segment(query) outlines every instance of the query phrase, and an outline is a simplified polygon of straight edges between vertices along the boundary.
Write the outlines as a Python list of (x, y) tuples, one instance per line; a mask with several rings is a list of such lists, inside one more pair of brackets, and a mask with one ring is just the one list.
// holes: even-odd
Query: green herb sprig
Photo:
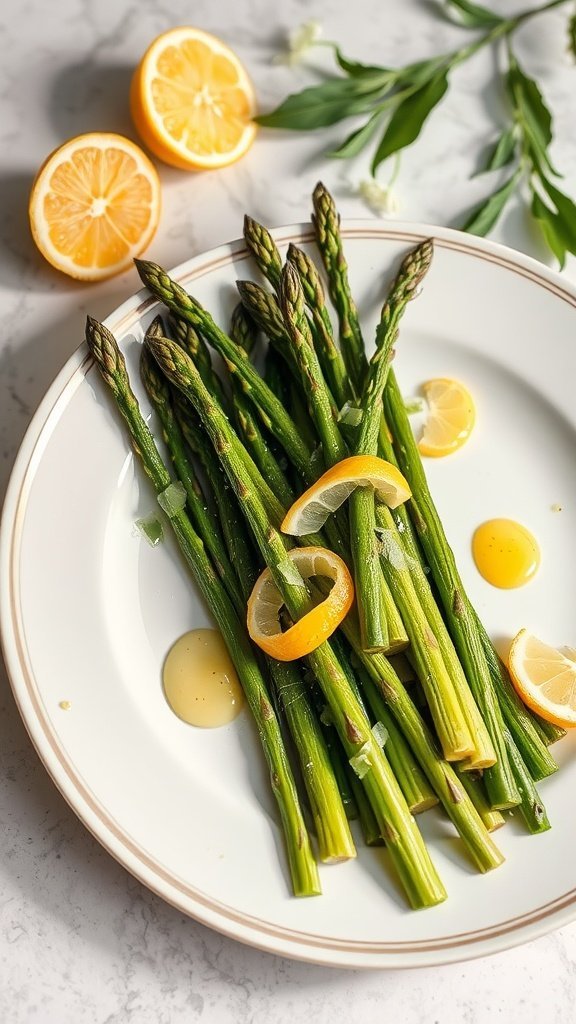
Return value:
[[(333, 158), (344, 159), (355, 157), (374, 142), (371, 172), (374, 177), (382, 163), (416, 141), (433, 110), (437, 107), (448, 90), (450, 72), (484, 47), (505, 42), (507, 61), (504, 84), (510, 112), (510, 123), (496, 140), (481, 174), (509, 167), (511, 175), (476, 208), (463, 226), (465, 231), (484, 236), (493, 229), (508, 202), (523, 182), (527, 188), (532, 216), (540, 226), (545, 243), (563, 267), (568, 252), (576, 254), (576, 204), (554, 184), (561, 175), (553, 166), (549, 153), (552, 136), (552, 117), (536, 82), (523, 71), (512, 49), (512, 37), (518, 28), (532, 18), (570, 1), (553, 0), (508, 19), (488, 8), (466, 0), (444, 0), (441, 7), (449, 17), (463, 27), (481, 33), (471, 43), (442, 55), (393, 69), (359, 62), (345, 57), (337, 43), (323, 42), (332, 50), (340, 75), (288, 96), (277, 109), (256, 119), (264, 127), (304, 131), (329, 126), (353, 117), (365, 120), (327, 154)], [(568, 22), (568, 48), (576, 55), (576, 14)]]

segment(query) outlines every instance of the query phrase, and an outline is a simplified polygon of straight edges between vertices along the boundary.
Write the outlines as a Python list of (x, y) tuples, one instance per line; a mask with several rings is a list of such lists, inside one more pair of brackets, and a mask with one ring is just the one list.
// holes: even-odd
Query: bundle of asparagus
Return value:
[[(136, 261), (142, 281), (169, 311), (168, 329), (158, 316), (148, 328), (141, 358), (141, 377), (158, 418), (172, 467), (168, 468), (138, 407), (117, 342), (106, 328), (89, 317), (85, 337), (124, 418), (137, 456), (161, 498), (182, 553), (229, 649), (257, 726), (280, 814), (294, 894), (302, 896), (321, 892), (316, 857), (324, 863), (356, 856), (349, 820), (358, 817), (366, 844), (385, 844), (411, 907), (429, 907), (447, 897), (413, 815), (439, 803), (453, 823), (471, 860), (480, 872), (497, 867), (503, 860), (489, 833), (504, 824), (503, 810), (519, 812), (531, 834), (550, 826), (534, 784), (558, 769), (548, 747), (563, 731), (542, 722), (521, 704), (466, 594), (433, 501), (391, 363), (404, 311), (419, 289), (432, 260), (433, 244), (426, 239), (405, 257), (382, 308), (374, 355), (368, 360), (351, 290), (334, 201), (321, 183), (313, 195), (316, 240), (338, 322), (337, 341), (318, 268), (307, 254), (291, 244), (285, 263), (268, 230), (247, 216), (245, 240), (269, 287), (248, 281), (238, 282), (240, 300), (226, 334), (203, 307), (155, 263)], [(246, 631), (246, 605), (263, 565), (277, 589), (284, 624), (298, 623), (326, 598), (325, 579), (303, 577), (291, 552), (295, 546), (335, 551), (354, 573), (356, 607), (305, 656), (283, 662), (254, 648)], [(315, 532), (293, 538), (280, 531), (287, 512), (308, 486), (349, 457), (379, 457), (402, 471), (412, 494), (407, 502), (390, 509), (366, 483)], [(260, 332), (269, 340), (263, 377), (250, 355)], [(184, 486), (186, 506), (167, 500), (174, 478)], [(210, 347), (223, 358), (226, 380), (214, 373)], [(285, 746), (284, 728), (290, 734), (293, 764)], [(404, 648), (410, 660), (398, 662), (396, 653)]]

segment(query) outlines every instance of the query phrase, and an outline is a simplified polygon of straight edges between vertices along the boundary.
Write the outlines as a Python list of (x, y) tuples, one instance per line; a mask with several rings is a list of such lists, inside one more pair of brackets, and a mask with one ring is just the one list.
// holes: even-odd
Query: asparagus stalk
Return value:
[(538, 715), (534, 715), (534, 723), (540, 736), (547, 745), (551, 745), (566, 736), (566, 729), (549, 722), (543, 719)]
[(244, 237), (247, 245), (259, 268), (276, 291), (279, 286), (282, 269), (282, 259), (278, 249), (269, 231), (262, 225), (246, 214), (244, 218)]
[[(268, 670), (281, 703), (299, 760), (317, 837), (320, 861), (333, 862), (351, 858), (356, 854), (345, 811), (340, 800), (338, 783), (333, 772), (329, 754), (298, 669), (294, 666), (266, 659)], [(235, 495), (228, 493), (212, 448), (201, 428), (195, 430), (190, 412), (184, 408), (185, 399), (178, 400), (184, 437), (188, 437), (194, 449), (198, 451), (207, 476), (213, 485), (213, 492), (223, 530), (234, 562), (227, 561), (227, 569), (222, 579), (241, 620), (245, 617), (246, 602), (256, 577), (254, 560), (239, 513)], [(168, 387), (149, 351), (143, 349), (141, 360), (142, 376), (165, 426), (166, 440), (171, 451), (174, 446), (173, 425), (168, 413), (157, 406), (171, 405)], [(216, 531), (210, 517), (205, 513), (199, 517), (199, 532), (206, 546), (210, 544)], [(184, 461), (183, 468), (186, 473), (189, 465)]]
[(230, 338), (250, 356), (257, 341), (258, 329), (257, 325), (240, 301), (235, 307), (231, 316), (230, 329)]
[(316, 240), (327, 274), (330, 294), (338, 315), (340, 342), (343, 357), (350, 378), (357, 391), (361, 390), (361, 386), (367, 370), (367, 359), (357, 311), (349, 284), (347, 263), (344, 255), (340, 230), (340, 218), (332, 198), (322, 183), (318, 182), (313, 194), (313, 202), (314, 212), (312, 218), (315, 230)]
[(424, 551), (443, 605), (445, 618), (474, 696), (486, 725), (497, 756), (497, 763), (485, 771), (485, 780), (491, 806), (497, 810), (517, 805), (521, 799), (511, 769), (503, 736), (504, 724), (471, 605), (464, 590), (452, 550), (449, 545), (429, 490), (417, 447), (393, 370), (390, 370), (385, 393), (386, 416), (393, 429), (395, 448), (400, 466), (410, 485), (412, 496), (409, 503), (411, 516), (417, 535)]
[(386, 745), (386, 752), (412, 814), (418, 814), (437, 804), (438, 799), (417, 763), (411, 750), (388, 707), (381, 693), (365, 670), (360, 669), (362, 688), (376, 721), (381, 721), (388, 733), (389, 738)]
[(309, 322), (304, 312), (304, 295), (298, 274), (292, 264), (287, 263), (281, 275), (280, 290), (280, 306), (283, 314), (285, 326), (296, 355), (301, 377), (307, 388), (310, 414), (314, 420), (323, 448), (326, 465), (331, 466), (348, 455), (348, 450), (338, 428), (329, 394), (316, 353), (313, 346)]
[(532, 778), (521, 757), (507, 726), (504, 726), (504, 738), (509, 759), (514, 775), (517, 788), (521, 796), (521, 800), (518, 808), (530, 833), (537, 834), (548, 830), (550, 825), (545, 808), (540, 798)]
[(313, 709), (298, 667), (290, 663), (282, 663), (267, 657), (266, 663), (282, 706), (290, 734), (295, 745), (313, 819), (320, 860), (324, 863), (333, 863), (354, 858), (356, 851), (348, 822), (348, 815), (341, 798), (341, 791), (334, 769), (334, 765), (321, 728)]
[(483, 872), (493, 869), (503, 862), (503, 857), (488, 833), (477, 811), (450, 764), (440, 755), (434, 738), (386, 658), (380, 654), (370, 654), (362, 650), (358, 631), (350, 615), (344, 624), (344, 631), (356, 654), (372, 680), (379, 689), (404, 736), (408, 742), (431, 786), (460, 835), (471, 858), (479, 870)]
[[(381, 417), (381, 403), (393, 346), (398, 330), (398, 325), (408, 303), (414, 296), (431, 263), (433, 249), (431, 241), (427, 239), (404, 259), (382, 311), (376, 335), (376, 350), (370, 362), (363, 394), (364, 407), (355, 449), (357, 455), (377, 454), (378, 432)], [(362, 638), (366, 650), (381, 650), (385, 648), (386, 624), (382, 619), (380, 595), (382, 573), (376, 534), (375, 501), (373, 488), (359, 488), (351, 495), (349, 504), (350, 514), (351, 543)], [(455, 731), (462, 732), (461, 742), (452, 743), (447, 733), (441, 734), (441, 742), (457, 758), (462, 749), (471, 749), (471, 739), (466, 737), (466, 727), (461, 718), (455, 721)], [(385, 575), (387, 570), (385, 561), (383, 565)]]
[[(304, 253), (291, 244), (288, 253), (288, 258), (296, 267), (300, 275), (311, 317), (310, 330), (321, 366), (338, 406), (342, 406), (350, 396), (350, 389), (347, 380), (346, 369), (340, 353), (334, 343), (329, 315), (325, 305), (323, 289), (314, 265)], [(279, 294), (282, 269), (282, 260), (278, 249), (270, 233), (265, 227), (246, 215), (244, 221), (244, 238), (259, 268), (277, 293)]]
[[(254, 555), (244, 528), (243, 518), (238, 504), (220, 464), (214, 459), (212, 447), (193, 409), (180, 392), (174, 389), (171, 397), (175, 414), (186, 443), (189, 448), (198, 459), (206, 476), (219, 515), (222, 532), (231, 563), (244, 597), (250, 593), (257, 577)], [(244, 616), (245, 602), (241, 612)]]
[(362, 784), (353, 770), (348, 763), (348, 772), (352, 794), (357, 806), (358, 814), (358, 818), (365, 844), (369, 847), (379, 846), (383, 846), (384, 844), (376, 817), (370, 803)]
[[(298, 274), (289, 262), (282, 273), (280, 288), (280, 302), (287, 330), (296, 352), (303, 386), (308, 396), (309, 408), (321, 440), (325, 463), (329, 467), (349, 454), (333, 414), (326, 385), (317, 356), (311, 342), (310, 330), (304, 310), (304, 295)], [(377, 596), (383, 627), (380, 639), (379, 649), (396, 650), (406, 645), (406, 634), (389, 587), (382, 578), (376, 550), (376, 567), (379, 585)]]
[[(282, 363), (276, 351), (270, 346), (267, 347), (265, 359), (264, 378), (271, 390), (286, 408), (288, 403), (288, 393), (286, 376), (282, 368)], [(310, 447), (312, 447), (313, 440), (310, 436)]]
[(323, 464), (321, 445), (317, 441), (313, 423), (307, 406), (302, 397), (299, 385), (292, 379), (289, 383), (289, 392), (287, 405), (294, 423), (299, 432), (313, 453), (312, 458), (317, 476), (321, 473)]
[[(148, 395), (162, 426), (163, 438), (168, 448), (176, 475), (183, 485), (186, 493), (187, 503), (194, 526), (202, 536), (217, 573), (223, 581), (233, 573), (227, 550), (219, 531), (212, 528), (204, 494), (186, 451), (184, 438), (170, 401), (168, 384), (159, 372), (154, 361), (144, 347), (140, 367), (142, 380)], [(241, 614), (242, 608), (236, 605), (237, 612)], [(208, 529), (202, 528), (208, 519)]]
[[(411, 579), (420, 605), (428, 622), (431, 631), (440, 649), (442, 659), (451, 679), (474, 744), (475, 750), (468, 763), (470, 770), (482, 769), (492, 766), (496, 760), (496, 754), (487, 729), (469, 688), (467, 680), (433, 593), (427, 576), (421, 563), (421, 554), (409, 514), (405, 505), (401, 505), (391, 513), (396, 527), (396, 540), (401, 541), (409, 567)], [(385, 424), (382, 419), (379, 435), (379, 453), (390, 462), (398, 464)], [(389, 528), (388, 512), (380, 505), (376, 505), (377, 524), (379, 528)]]
[(257, 283), (250, 280), (238, 280), (236, 284), (243, 307), (262, 331), (268, 336), (269, 340), (282, 345), (287, 337), (280, 309), (275, 295), (268, 291)]
[(286, 507), (290, 507), (294, 500), (294, 493), (290, 484), (263, 435), (249, 405), (240, 389), (235, 388), (233, 398), (235, 418), (239, 433), (246, 447), (250, 452), (258, 468), (281, 503)]
[(333, 726), (329, 725), (323, 725), (323, 732), (334, 774), (337, 782), (341, 800), (344, 807), (347, 819), (350, 821), (358, 819), (358, 808), (352, 786), (351, 779), (356, 777), (352, 771), (345, 757)]
[(266, 427), (275, 435), (305, 481), (311, 484), (312, 480), (310, 465), (311, 453), (296, 429), (291, 419), (281, 404), (252, 366), (244, 350), (229, 338), (216, 324), (208, 312), (179, 285), (171, 279), (161, 267), (149, 261), (135, 260), (140, 277), (146, 287), (176, 315), (199, 330), (223, 358), (230, 372), (237, 375), (247, 395), (254, 404)]
[(439, 643), (422, 608), (413, 582), (409, 564), (396, 532), (390, 511), (383, 507), (378, 514), (385, 527), (380, 535), (382, 564), (410, 639), (410, 656), (426, 696), (427, 701), (445, 758), (450, 761), (459, 761), (475, 753), (475, 742), (457, 695), (452, 678), (445, 665)]
[[(284, 833), (293, 887), (296, 896), (318, 895), (321, 891), (318, 873), (279, 725), (254, 653), (237, 616), (233, 605), (185, 511), (175, 511), (170, 522), (196, 585), (211, 611), (222, 634), (244, 690), (248, 704), (256, 722), (269, 770), (272, 789), (278, 805)], [(87, 321), (86, 340), (104, 380), (110, 390), (127, 425), (135, 452), (151, 481), (157, 494), (163, 493), (170, 484), (171, 479), (141, 413), (129, 382), (124, 359), (111, 333), (90, 316)]]
[(480, 774), (476, 772), (464, 772), (456, 766), (456, 771), (461, 783), (479, 814), (485, 826), (490, 833), (505, 825), (505, 819), (501, 812), (490, 807)]
[[(420, 834), (383, 752), (375, 741), (365, 716), (329, 643), (325, 641), (307, 660), (324, 693), (341, 740), (349, 758), (354, 759), (361, 751), (368, 769), (362, 781), (394, 864), (411, 904), (416, 907), (430, 906), (442, 901), (446, 894), (433, 866)], [(310, 600), (303, 581), (296, 579), (293, 563), (287, 558), (286, 542), (271, 524), (244, 463), (244, 450), (225, 418), (214, 405), (194, 365), (183, 351), (168, 339), (152, 338), (149, 345), (163, 372), (192, 400), (243, 508), (257, 544), (270, 570), (293, 620), (297, 619), (310, 608)]]
[(372, 714), (373, 721), (379, 722), (385, 727), (387, 734), (385, 747), (386, 753), (412, 814), (420, 813), (439, 802), (416, 762), (412, 753), (380, 693), (374, 685), (358, 659), (346, 646), (337, 633), (332, 638), (332, 645), (340, 663), (358, 700), (364, 709), (365, 715), (369, 719), (368, 705)]
[(495, 691), (498, 697), (504, 720), (511, 734), (520, 755), (534, 782), (549, 776), (558, 770), (558, 766), (545, 743), (537, 730), (535, 720), (522, 703), (511, 683), (506, 670), (500, 661), (488, 636), (476, 613), (475, 620)]
[(302, 250), (290, 242), (287, 255), (287, 259), (297, 270), (311, 317), (311, 329), (318, 358), (328, 385), (339, 408), (354, 397), (354, 390), (342, 356), (335, 342), (329, 313), (326, 305), (323, 286), (313, 260)]
[[(168, 321), (172, 334), (188, 353), (197, 367), (208, 389), (219, 402), (223, 409), (228, 409), (228, 399), (220, 379), (213, 369), (210, 351), (205, 341), (195, 328), (176, 316), (170, 316)], [(154, 328), (158, 334), (158, 327), (162, 327), (162, 318), (156, 317), (154, 323)], [(164, 329), (159, 332), (165, 334)]]

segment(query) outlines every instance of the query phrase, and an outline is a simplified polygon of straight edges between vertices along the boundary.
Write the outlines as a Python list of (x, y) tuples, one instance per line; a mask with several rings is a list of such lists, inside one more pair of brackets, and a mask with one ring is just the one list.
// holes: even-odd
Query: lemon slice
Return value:
[(321, 528), (332, 513), (336, 511), (357, 487), (369, 486), (374, 488), (377, 499), (394, 508), (406, 501), (411, 495), (407, 482), (398, 469), (390, 463), (375, 456), (360, 455), (347, 458), (341, 461), (327, 471), (307, 490), (295, 502), (286, 515), (281, 527), (283, 532), (296, 536), (301, 536), (315, 532)]
[[(256, 582), (248, 602), (247, 621), (249, 635), (258, 646), (276, 660), (291, 661), (309, 654), (323, 643), (333, 633), (349, 611), (354, 598), (354, 588), (350, 572), (342, 559), (330, 550), (317, 547), (296, 548), (287, 553), (288, 568), (292, 567), (295, 574), (305, 580), (315, 576), (327, 577), (333, 581), (333, 586), (325, 599), (283, 633), (278, 614), (285, 603), (268, 568)], [(290, 575), (287, 571), (287, 583)]]
[(71, 139), (51, 154), (40, 169), (32, 187), (29, 208), (30, 224), (35, 243), (44, 256), (54, 267), (70, 276), (87, 281), (95, 281), (109, 277), (130, 267), (134, 257), (142, 253), (155, 233), (160, 213), (160, 185), (157, 171), (142, 150), (129, 139), (110, 133), (89, 133)]
[(467, 389), (458, 381), (447, 378), (438, 378), (427, 381), (422, 387), (428, 404), (429, 412), (418, 447), (423, 456), (440, 457), (448, 455), (460, 448), (469, 437), (475, 422), (475, 409), (472, 397)]
[(163, 161), (183, 169), (217, 168), (232, 163), (244, 154), (254, 139), (256, 126), (252, 119), (256, 112), (254, 89), (244, 68), (235, 53), (216, 37), (192, 27), (182, 27), (169, 30), (154, 40), (144, 55), (133, 77), (130, 98), (133, 121), (140, 136), (150, 150)]
[(509, 668), (512, 680), (517, 691), (524, 702), (546, 720), (564, 727), (576, 727), (576, 660), (540, 640), (523, 628), (513, 640), (509, 656)]

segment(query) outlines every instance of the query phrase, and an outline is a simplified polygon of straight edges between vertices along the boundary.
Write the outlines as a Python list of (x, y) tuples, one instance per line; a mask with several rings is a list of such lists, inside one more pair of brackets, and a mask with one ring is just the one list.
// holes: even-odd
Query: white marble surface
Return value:
[[(483, 1024), (500, 1019), (508, 1024), (560, 1024), (573, 1019), (576, 994), (576, 925), (498, 957), (429, 971), (364, 974), (331, 970), (277, 959), (227, 940), (187, 919), (141, 887), (87, 833), (49, 781), (29, 743), (3, 674), (0, 680), (0, 1017), (4, 1024), (168, 1024), (201, 1020), (217, 1024), (256, 1024), (304, 1021), (401, 1020), (406, 1024)], [(165, 28), (191, 21), (228, 39), (248, 63), (264, 107), (313, 77), (309, 69), (272, 67), (271, 58), (287, 29), (312, 16), (355, 57), (393, 63), (423, 58), (462, 39), (459, 31), (434, 16), (434, 4), (425, 0), (358, 0), (346, 6), (339, 0), (291, 0), (275, 6), (267, 0), (51, 0), (23, 0), (2, 6), (0, 81), (0, 487), (4, 488), (16, 450), (34, 410), (50, 381), (81, 339), (86, 311), (102, 317), (137, 286), (135, 272), (88, 289), (52, 273), (32, 248), (25, 218), (31, 178), (45, 155), (66, 138), (86, 130), (105, 129), (132, 134), (127, 108), (127, 86), (134, 63), (150, 39)], [(215, 174), (188, 175), (163, 167), (164, 214), (150, 254), (167, 266), (239, 234), (244, 210), (272, 225), (305, 218), (311, 188), (320, 175), (334, 190), (346, 215), (369, 216), (343, 176), (352, 172), (320, 160), (327, 136), (263, 134), (241, 164)], [(468, 179), (500, 116), (500, 95), (490, 81), (493, 60), (484, 53), (453, 77), (453, 90), (419, 143), (404, 158), (398, 185), (404, 218), (457, 225), (465, 212), (484, 193), (485, 181)], [(576, 194), (575, 74), (566, 54), (563, 13), (556, 11), (523, 32), (521, 48), (527, 66), (539, 74), (556, 116), (555, 160), (565, 173), (567, 191)], [(541, 258), (543, 249), (518, 205), (505, 217), (495, 237)], [(502, 0), (496, 6), (516, 11), (522, 4)], [(565, 273), (576, 276), (574, 260)]]

